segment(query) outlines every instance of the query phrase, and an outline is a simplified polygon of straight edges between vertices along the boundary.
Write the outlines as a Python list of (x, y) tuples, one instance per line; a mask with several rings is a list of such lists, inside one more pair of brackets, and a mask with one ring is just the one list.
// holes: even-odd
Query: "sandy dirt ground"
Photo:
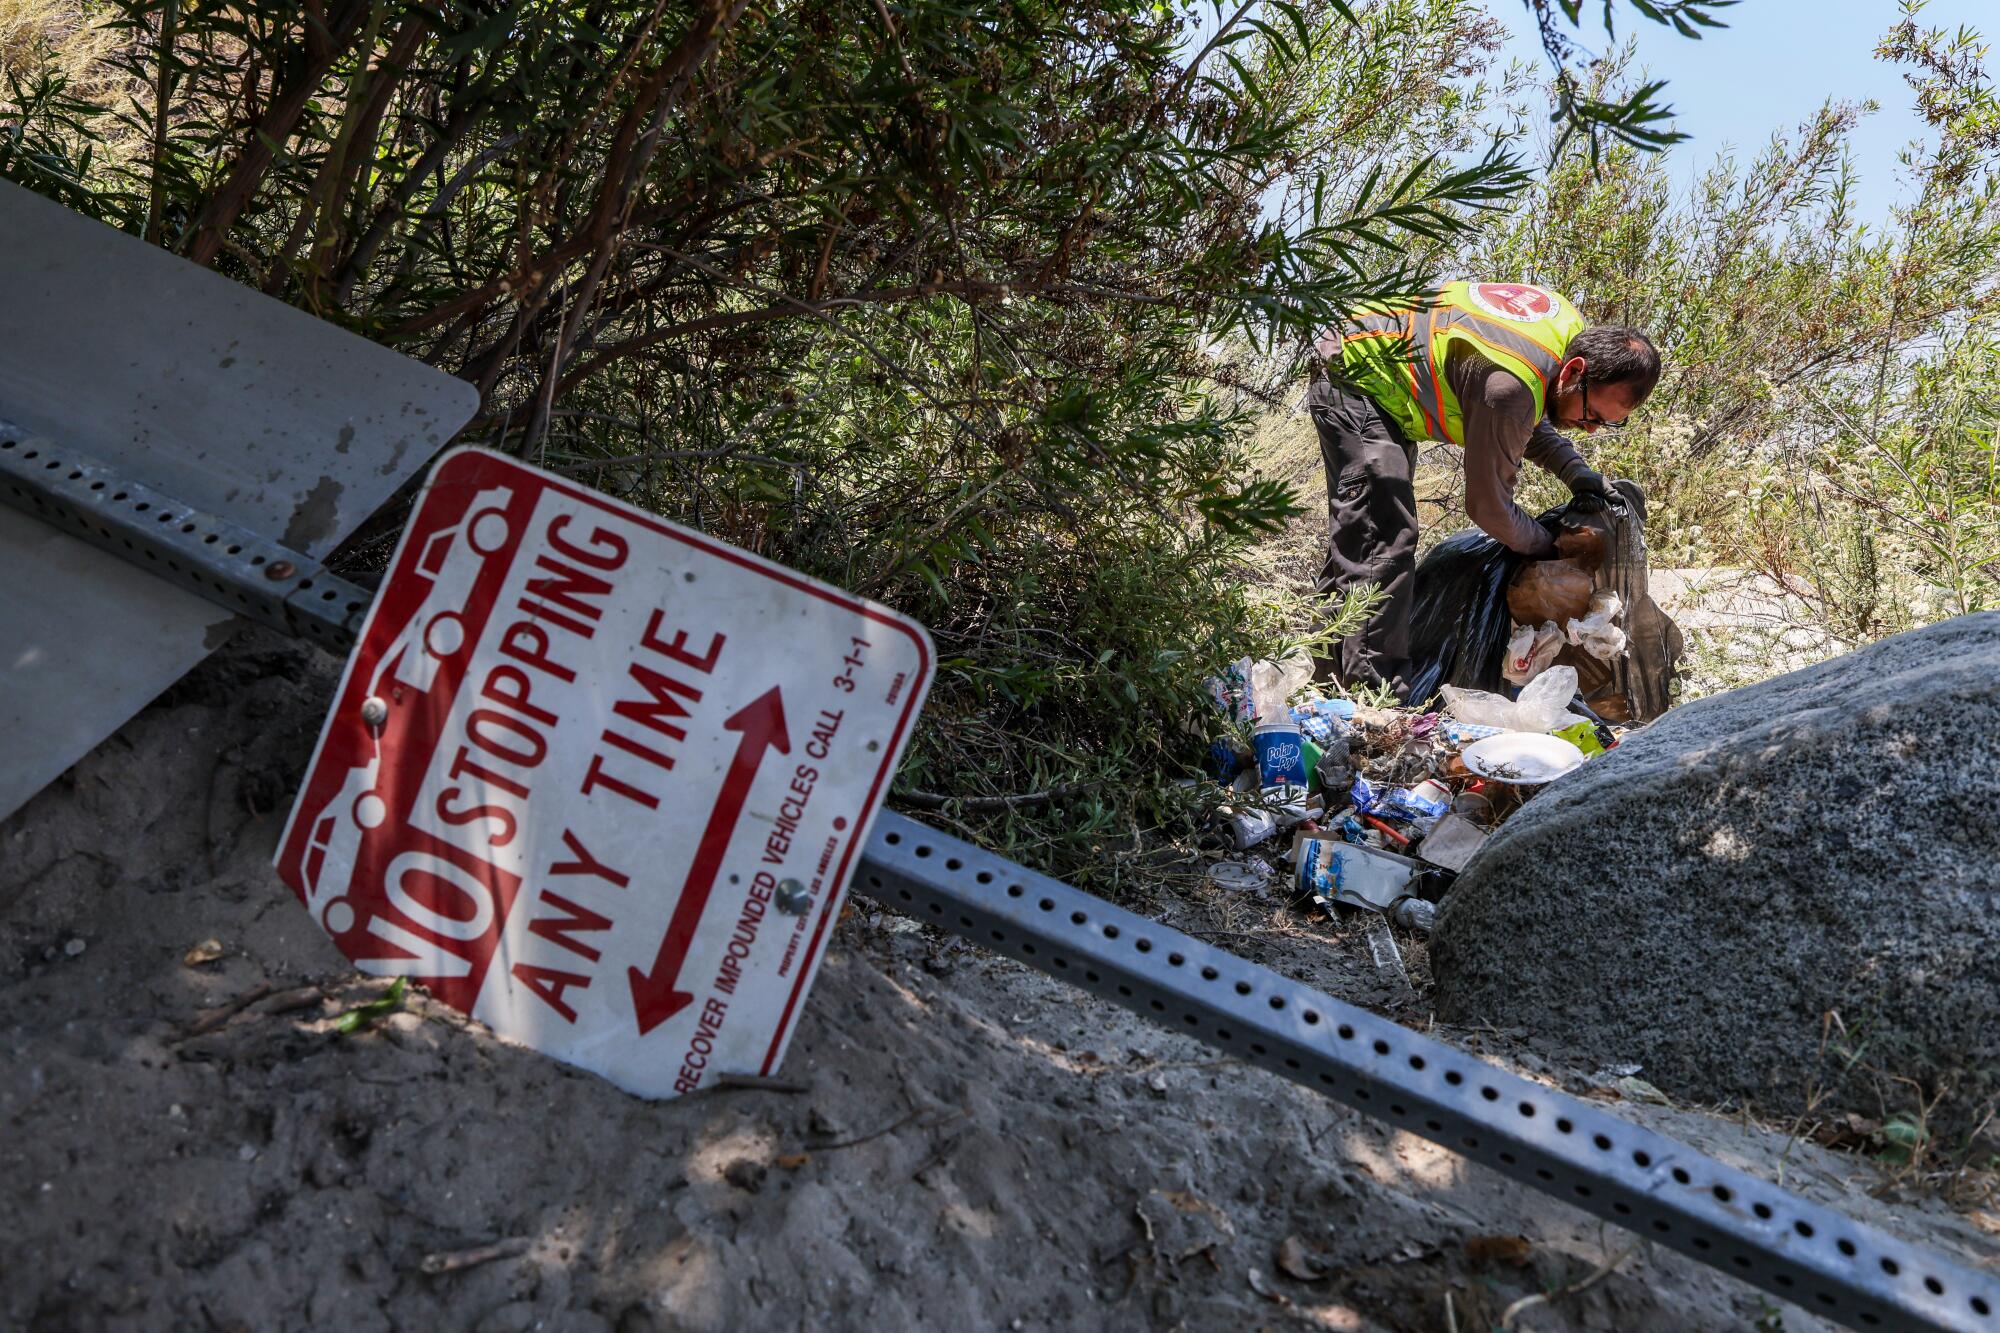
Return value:
[[(339, 1035), (336, 1017), (381, 992), (342, 963), (267, 864), (333, 682), (334, 663), (252, 633), (205, 665), (0, 828), (0, 1327), (35, 1330), (544, 1329), (589, 1333), (770, 1328), (1147, 1328), (1494, 1329), (1519, 1300), (1518, 1330), (1820, 1329), (1813, 1317), (1305, 1090), (856, 899), (782, 1071), (793, 1091), (724, 1090), (653, 1104), (505, 1043), (419, 995), (363, 1033)], [(1994, 1240), (1934, 1200), (1884, 1197), (1876, 1166), (1694, 1110), (1622, 1102), (1619, 1112), (1967, 1263), (1993, 1256)], [(1191, 877), (1152, 904), (1169, 921), (1348, 999), (1393, 1006), (1354, 936)], [(1591, 1071), (1568, 1070), (1506, 1034), (1445, 1033), (1534, 1077), (1578, 1091)], [(1424, 1026), (1422, 1006), (1405, 1000), (1394, 1016)]]

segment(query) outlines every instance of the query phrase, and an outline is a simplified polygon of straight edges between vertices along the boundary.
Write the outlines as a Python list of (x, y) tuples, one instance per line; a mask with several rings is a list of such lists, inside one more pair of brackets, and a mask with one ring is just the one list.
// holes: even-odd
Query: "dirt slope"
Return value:
[[(844, 926), (783, 1072), (807, 1092), (725, 1091), (651, 1104), (492, 1038), (420, 997), (367, 1034), (336, 1036), (333, 1016), (371, 996), (268, 871), (266, 862), (333, 679), (329, 662), (247, 635), (0, 828), (0, 1327), (35, 1329), (340, 1329), (611, 1330), (870, 1327), (1488, 1329), (1518, 1297), (1563, 1288), (1622, 1256), (1601, 1282), (1522, 1312), (1519, 1329), (1744, 1329), (1777, 1308), (1751, 1290), (1300, 1089), (864, 904)], [(1356, 945), (1318, 926), (1276, 925), (1266, 904), (1167, 903), (1178, 924), (1213, 930), (1226, 914), (1233, 948), (1359, 1000), (1374, 992)], [(1938, 1205), (1887, 1205), (1860, 1193), (1878, 1181), (1868, 1166), (1792, 1144), (1784, 1182), (1965, 1259), (1991, 1243)], [(1632, 1115), (1772, 1176), (1785, 1140), (1693, 1112), (1631, 1106)], [(190, 967), (183, 955), (212, 937), (225, 956)], [(1787, 1307), (1783, 1329), (1822, 1327)]]

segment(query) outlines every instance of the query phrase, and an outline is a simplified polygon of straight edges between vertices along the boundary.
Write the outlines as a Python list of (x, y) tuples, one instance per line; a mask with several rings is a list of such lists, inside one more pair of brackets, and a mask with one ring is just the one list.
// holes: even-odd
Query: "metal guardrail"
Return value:
[(292, 635), (342, 651), (351, 646), (373, 594), (330, 573), (318, 560), (161, 492), (80, 451), (40, 437), (0, 420), (0, 500), (232, 611)]
[[(1692, 1147), (1531, 1081), (908, 818), (884, 811), (858, 864), (853, 887), (873, 898), (1427, 1139), (1826, 1318), (1864, 1329), (1942, 1329), (2000, 1333), (2000, 1278), (1974, 1272), (1710, 1158)], [(338, 652), (350, 648), (373, 594), (328, 573), (317, 561), (127, 479), (78, 452), (0, 425), (0, 498), (223, 606)]]
[(2000, 1330), (2000, 1279), (1972, 1272), (1559, 1091), (1545, 1087), (908, 818), (883, 811), (857, 871), (854, 888), (895, 907), (1431, 1141), (1825, 1317), (1859, 1328)]

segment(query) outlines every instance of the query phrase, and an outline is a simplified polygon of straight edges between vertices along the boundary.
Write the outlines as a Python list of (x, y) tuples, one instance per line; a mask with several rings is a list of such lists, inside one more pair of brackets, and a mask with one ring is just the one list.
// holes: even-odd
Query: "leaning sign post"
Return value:
[(930, 683), (933, 654), (925, 629), (908, 618), (500, 455), (469, 448), (448, 455), (432, 474), (353, 652), (277, 854), (278, 871), (340, 948), (365, 973), (407, 977), (509, 1038), (653, 1097), (690, 1093), (728, 1072), (767, 1073), (779, 1064), (851, 873)]

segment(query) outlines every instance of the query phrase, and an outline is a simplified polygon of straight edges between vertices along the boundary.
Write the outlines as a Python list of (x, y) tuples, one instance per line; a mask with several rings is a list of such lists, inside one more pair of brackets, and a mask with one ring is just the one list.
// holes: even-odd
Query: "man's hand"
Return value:
[(1624, 500), (1608, 483), (1602, 475), (1594, 470), (1585, 469), (1568, 482), (1573, 497), (1572, 514), (1593, 514), (1608, 510), (1623, 512)]

